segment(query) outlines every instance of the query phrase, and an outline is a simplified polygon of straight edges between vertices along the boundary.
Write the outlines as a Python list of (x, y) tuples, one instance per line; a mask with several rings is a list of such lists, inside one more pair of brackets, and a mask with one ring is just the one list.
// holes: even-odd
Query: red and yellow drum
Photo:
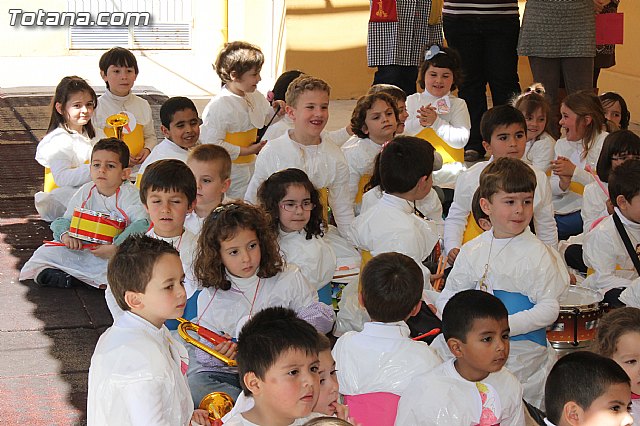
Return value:
[(102, 244), (112, 244), (115, 237), (121, 233), (126, 228), (126, 222), (122, 219), (112, 217), (108, 214), (103, 213), (81, 208), (76, 208), (72, 217), (69, 231), (69, 235), (84, 241)]
[(582, 348), (587, 347), (595, 337), (597, 327), (598, 323), (604, 312), (604, 305), (602, 302), (602, 296), (597, 292), (587, 288), (576, 286), (570, 286), (567, 295), (560, 301), (560, 311), (559, 316), (555, 323), (547, 328), (547, 338), (553, 347), (557, 349)]

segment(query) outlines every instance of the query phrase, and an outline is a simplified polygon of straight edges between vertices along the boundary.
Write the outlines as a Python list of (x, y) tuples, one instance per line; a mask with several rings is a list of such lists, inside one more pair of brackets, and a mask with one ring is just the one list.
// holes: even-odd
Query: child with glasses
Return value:
[(331, 281), (335, 272), (337, 260), (336, 255), (331, 245), (323, 239), (324, 233), (323, 229), (322, 210), (318, 192), (309, 179), (305, 172), (299, 169), (290, 168), (271, 175), (260, 187), (258, 191), (258, 199), (262, 206), (271, 216), (271, 224), (273, 229), (278, 235), (278, 240), (281, 254), (287, 263), (297, 265), (312, 286), (318, 290), (320, 301), (331, 305)]

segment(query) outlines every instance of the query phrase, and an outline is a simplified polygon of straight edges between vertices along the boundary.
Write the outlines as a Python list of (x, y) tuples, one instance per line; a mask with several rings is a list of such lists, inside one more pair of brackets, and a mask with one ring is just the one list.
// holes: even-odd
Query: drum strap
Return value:
[[(122, 214), (126, 224), (128, 225), (130, 223), (129, 218), (125, 211), (120, 208), (118, 204), (118, 198), (120, 190), (119, 186), (116, 190), (116, 209)], [(95, 183), (91, 188), (88, 194), (86, 199), (85, 199), (80, 207), (84, 209), (86, 204), (89, 200), (91, 197), (93, 189), (97, 187), (96, 186)]]
[(637, 272), (640, 276), (640, 260), (632, 243), (629, 236), (626, 231), (619, 217), (615, 211), (612, 215), (614, 223), (619, 234), (632, 261)]

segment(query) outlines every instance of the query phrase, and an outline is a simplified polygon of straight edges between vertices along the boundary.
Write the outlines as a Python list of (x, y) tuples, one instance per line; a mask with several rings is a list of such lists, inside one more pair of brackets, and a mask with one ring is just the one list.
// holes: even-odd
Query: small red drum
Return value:
[(602, 296), (597, 292), (587, 288), (574, 286), (570, 286), (567, 294), (560, 302), (560, 311), (558, 319), (551, 326), (547, 327), (547, 338), (553, 347), (557, 349), (583, 348), (588, 346), (595, 336), (598, 323), (604, 312), (604, 305), (602, 302)]
[(112, 217), (108, 214), (81, 208), (76, 208), (72, 217), (69, 231), (69, 235), (84, 241), (102, 244), (112, 244), (115, 237), (121, 233), (126, 228), (126, 222), (122, 219)]

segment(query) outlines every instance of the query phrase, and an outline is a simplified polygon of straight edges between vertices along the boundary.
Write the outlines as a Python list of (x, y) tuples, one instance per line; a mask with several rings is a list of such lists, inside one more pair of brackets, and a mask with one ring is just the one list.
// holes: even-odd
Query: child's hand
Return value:
[(200, 409), (195, 409), (192, 416), (191, 421), (197, 423), (198, 425), (209, 426), (211, 425), (211, 423), (208, 416), (208, 412), (206, 410)]
[(551, 162), (552, 166), (553, 173), (559, 176), (563, 176), (572, 177), (576, 167), (568, 158), (564, 157), (558, 157), (557, 159)]
[(130, 166), (142, 164), (147, 157), (148, 157), (150, 153), (150, 149), (146, 147), (142, 149), (138, 155), (134, 157), (130, 157)]
[(430, 281), (432, 285), (436, 280), (437, 280), (443, 277), (444, 275), (444, 273), (439, 273), (441, 274), (431, 274), (430, 277)]
[(72, 237), (66, 233), (61, 236), (61, 242), (64, 243), (67, 248), (71, 250), (82, 250), (83, 246), (83, 241), (73, 237)]
[(113, 244), (103, 244), (91, 249), (90, 248), (91, 253), (97, 257), (107, 260), (111, 259), (116, 252), (117, 246)]
[[(214, 350), (227, 357), (231, 359), (235, 359), (237, 352), (237, 344), (230, 340), (214, 346)], [(225, 333), (224, 337), (229, 339), (232, 337)]]
[(348, 421), (349, 407), (346, 405), (341, 404), (337, 402), (337, 401), (329, 405), (334, 408), (336, 413), (336, 417), (343, 420)]
[(282, 100), (275, 100), (272, 102), (272, 106), (275, 112), (276, 111), (277, 111), (277, 115), (282, 117), (285, 113), (285, 102)]
[(571, 183), (571, 177), (565, 176), (560, 176), (559, 179), (559, 187), (564, 191), (566, 191), (569, 187)]
[(258, 154), (260, 150), (264, 147), (267, 142), (268, 141), (264, 140), (257, 143), (251, 145), (247, 147), (241, 147), (240, 149), (240, 153), (239, 155), (243, 156), (245, 155)]
[(574, 273), (569, 273), (570, 283), (570, 285), (576, 285), (577, 283), (577, 278)]
[(419, 120), (421, 126), (426, 127), (430, 127), (436, 121), (437, 117), (436, 109), (430, 104), (426, 106), (421, 106), (418, 111), (417, 117)]
[(454, 263), (460, 250), (459, 248), (454, 248), (450, 250), (447, 257), (448, 265), (449, 263), (452, 267)]

